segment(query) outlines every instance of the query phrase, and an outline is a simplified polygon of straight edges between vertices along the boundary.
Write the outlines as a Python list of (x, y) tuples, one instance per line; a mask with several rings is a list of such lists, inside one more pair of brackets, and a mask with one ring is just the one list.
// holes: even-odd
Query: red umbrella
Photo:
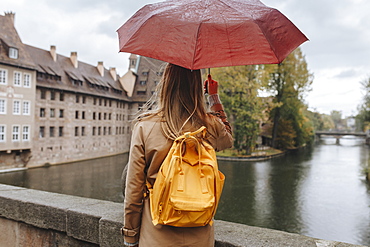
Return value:
[(254, 64), (263, 64), (280, 63), (296, 48), (308, 39), (287, 17), (277, 10), (266, 6), (258, 0), (167, 0), (167, 1), (146, 5), (139, 10), (123, 25), (118, 30), (120, 51), (145, 56), (172, 63), (186, 68), (194, 69)]

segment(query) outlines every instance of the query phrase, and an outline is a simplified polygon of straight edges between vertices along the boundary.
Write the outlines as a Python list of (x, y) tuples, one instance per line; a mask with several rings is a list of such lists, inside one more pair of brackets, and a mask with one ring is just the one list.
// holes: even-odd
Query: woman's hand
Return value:
[(208, 93), (210, 95), (217, 94), (218, 92), (218, 82), (212, 79), (211, 75), (209, 73), (207, 81), (205, 79), (204, 86), (205, 93)]

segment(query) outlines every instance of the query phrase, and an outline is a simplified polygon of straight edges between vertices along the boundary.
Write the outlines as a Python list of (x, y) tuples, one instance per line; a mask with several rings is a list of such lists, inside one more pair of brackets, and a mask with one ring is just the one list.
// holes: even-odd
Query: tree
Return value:
[(343, 128), (347, 125), (343, 122), (345, 121), (342, 119), (342, 113), (341, 111), (333, 110), (330, 113), (330, 115), (334, 124), (334, 128), (337, 130), (338, 130), (345, 129)]
[(331, 130), (335, 128), (335, 126), (331, 116), (330, 116), (326, 114), (322, 114), (317, 112), (306, 110), (306, 111), (305, 115), (309, 118), (312, 123), (313, 127), (315, 131), (318, 130), (322, 131), (323, 130)]
[(359, 112), (357, 116), (356, 117), (356, 121), (359, 126), (357, 128), (362, 131), (366, 131), (366, 130), (370, 129), (370, 77), (367, 79), (362, 81), (361, 84), (365, 93), (362, 102), (362, 104), (358, 106), (358, 110)]
[[(304, 110), (306, 107), (303, 102), (305, 94), (309, 91), (312, 83), (313, 76), (309, 71), (304, 57), (299, 47), (293, 52), (281, 63), (277, 65), (266, 65), (264, 68), (264, 87), (275, 95), (275, 101), (277, 106), (271, 111), (271, 119), (273, 123), (272, 134), (272, 143), (273, 147), (288, 148), (301, 146), (310, 141), (313, 135), (313, 128), (309, 120), (304, 114)], [(284, 146), (282, 143), (278, 143), (282, 136), (291, 137), (290, 141), (286, 140)], [(280, 124), (288, 124), (292, 128), (283, 127), (279, 127)], [(290, 133), (292, 129), (295, 133)], [(289, 130), (287, 133), (283, 132)]]
[(241, 66), (218, 68), (212, 70), (213, 77), (220, 82), (219, 85), (220, 89), (219, 94), (233, 127), (234, 146), (237, 151), (242, 153), (249, 154), (253, 151), (259, 132), (259, 124), (262, 118), (262, 106), (261, 99), (257, 97), (260, 86), (258, 79), (259, 73), (258, 65), (248, 65), (246, 66)]

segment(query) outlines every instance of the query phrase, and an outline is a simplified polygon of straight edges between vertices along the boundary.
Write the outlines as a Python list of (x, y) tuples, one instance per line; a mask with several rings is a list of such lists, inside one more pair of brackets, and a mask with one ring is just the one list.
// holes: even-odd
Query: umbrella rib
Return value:
[(193, 54), (192, 64), (191, 67), (193, 68), (194, 66), (196, 54), (197, 49), (197, 45), (200, 31), (200, 29), (203, 24), (203, 23), (202, 21), (198, 27), (196, 37), (194, 49)]
[[(229, 49), (230, 51), (232, 46), (232, 44), (231, 46), (229, 31), (229, 26), (227, 22), (226, 23), (226, 19), (224, 15), (222, 14), (223, 19), (224, 21), (227, 34), (227, 38)], [(232, 56), (230, 56), (230, 60), (233, 65)]]
[[(196, 55), (197, 49), (198, 40), (201, 27), (203, 25), (203, 21), (201, 21), (198, 27), (196, 36), (194, 49), (193, 53), (193, 57), (191, 67), (194, 68), (195, 59)], [(206, 1), (207, 9), (210, 5), (210, 2), (208, 0)], [(201, 17), (200, 20), (203, 20), (203, 16), (205, 15), (205, 12), (203, 12)]]

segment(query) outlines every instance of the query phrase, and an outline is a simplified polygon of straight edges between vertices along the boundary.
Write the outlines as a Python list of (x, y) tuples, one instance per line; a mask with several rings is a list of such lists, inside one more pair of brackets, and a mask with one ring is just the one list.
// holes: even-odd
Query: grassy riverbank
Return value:
[(222, 157), (229, 157), (246, 158), (265, 157), (269, 157), (281, 154), (283, 153), (283, 151), (269, 147), (265, 147), (264, 149), (255, 150), (252, 154), (248, 155), (236, 152), (238, 151), (234, 149), (228, 149), (218, 152), (217, 151), (217, 156)]

